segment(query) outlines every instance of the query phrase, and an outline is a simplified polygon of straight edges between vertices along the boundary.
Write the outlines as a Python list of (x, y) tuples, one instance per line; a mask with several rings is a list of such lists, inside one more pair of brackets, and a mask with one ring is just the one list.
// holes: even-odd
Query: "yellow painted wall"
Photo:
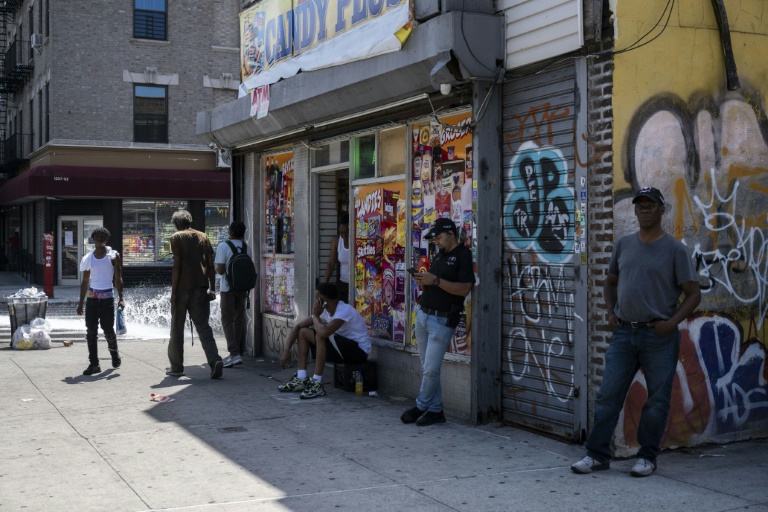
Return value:
[[(644, 47), (614, 56), (614, 151), (615, 189), (621, 189), (628, 185), (624, 179), (624, 151), (628, 124), (640, 106), (656, 94), (673, 93), (686, 100), (699, 93), (707, 93), (717, 98), (722, 96), (726, 89), (726, 79), (723, 55), (718, 28), (711, 0), (675, 0), (668, 27), (659, 38)], [(750, 87), (758, 89), (764, 106), (768, 97), (768, 2), (764, 0), (725, 0), (733, 48), (742, 88)], [(615, 49), (619, 50), (627, 47), (639, 39), (656, 23), (664, 10), (667, 0), (618, 0), (615, 4), (616, 34)]]
[[(614, 234), (616, 238), (638, 230), (632, 206), (632, 186), (657, 186), (666, 198), (663, 227), (689, 247), (703, 293), (698, 311), (679, 326), (682, 335), (678, 371), (673, 388), (670, 415), (662, 446), (668, 447), (737, 440), (765, 434), (768, 410), (752, 398), (768, 396), (764, 370), (768, 353), (768, 124), (765, 115), (768, 89), (768, 0), (724, 0), (741, 89), (728, 92), (722, 47), (711, 0), (675, 0), (667, 29), (659, 38), (644, 47), (615, 56), (613, 97), (614, 131)], [(642, 37), (660, 17), (668, 0), (615, 0), (616, 51), (627, 47)], [(638, 448), (637, 423), (647, 393), (642, 379), (633, 382), (616, 435), (617, 454), (625, 455)]]

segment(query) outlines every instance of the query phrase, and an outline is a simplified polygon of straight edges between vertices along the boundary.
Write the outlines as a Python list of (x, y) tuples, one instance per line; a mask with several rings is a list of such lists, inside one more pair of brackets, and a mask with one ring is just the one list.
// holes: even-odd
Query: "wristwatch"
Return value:
[(441, 281), (439, 277), (438, 277), (434, 280), (433, 285), (434, 286), (439, 286), (440, 282)]

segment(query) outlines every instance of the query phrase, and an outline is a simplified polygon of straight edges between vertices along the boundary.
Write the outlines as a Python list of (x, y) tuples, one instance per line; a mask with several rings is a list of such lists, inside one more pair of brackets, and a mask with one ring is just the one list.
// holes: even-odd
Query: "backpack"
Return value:
[(244, 241), (240, 250), (230, 241), (226, 241), (231, 249), (233, 254), (229, 259), (226, 265), (225, 271), (225, 275), (228, 284), (231, 291), (248, 291), (254, 288), (256, 284), (257, 275), (254, 263), (251, 258), (247, 253), (247, 246)]

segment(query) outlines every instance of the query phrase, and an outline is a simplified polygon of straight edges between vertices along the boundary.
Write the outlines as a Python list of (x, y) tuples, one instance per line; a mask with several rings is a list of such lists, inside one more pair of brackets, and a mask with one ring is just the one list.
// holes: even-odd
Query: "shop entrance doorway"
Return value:
[(59, 277), (58, 285), (80, 285), (79, 263), (84, 255), (93, 248), (93, 242), (90, 235), (95, 228), (103, 225), (103, 216), (59, 216), (57, 224), (57, 268)]
[[(314, 216), (317, 221), (317, 244), (315, 252), (318, 256), (316, 266), (316, 282), (324, 282), (328, 262), (332, 255), (332, 247), (338, 233), (338, 223), (342, 215), (349, 214), (350, 209), (349, 200), (349, 169), (345, 167), (340, 169), (316, 173), (316, 180), (318, 192)], [(339, 267), (337, 263), (333, 268), (328, 282), (337, 284), (339, 277)], [(351, 231), (347, 243), (348, 250), (354, 238)], [(346, 302), (350, 301), (349, 295), (339, 298)], [(352, 278), (352, 269), (350, 265), (350, 282)], [(350, 222), (350, 232), (354, 224)]]

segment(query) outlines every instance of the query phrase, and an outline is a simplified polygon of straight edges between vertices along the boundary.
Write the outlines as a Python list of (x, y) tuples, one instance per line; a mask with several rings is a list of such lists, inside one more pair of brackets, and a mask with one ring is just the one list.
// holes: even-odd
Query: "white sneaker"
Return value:
[(586, 456), (582, 458), (582, 459), (570, 466), (571, 470), (576, 473), (581, 474), (588, 474), (594, 471), (607, 470), (610, 468), (610, 464), (598, 461), (590, 456)]
[(239, 365), (243, 363), (240, 355), (235, 355), (237, 356), (228, 356), (223, 359), (223, 362), (224, 368), (230, 368), (236, 365)]
[(656, 468), (656, 464), (649, 460), (642, 457), (638, 457), (635, 464), (632, 468), (630, 474), (636, 477), (643, 477), (650, 476), (654, 472)]

